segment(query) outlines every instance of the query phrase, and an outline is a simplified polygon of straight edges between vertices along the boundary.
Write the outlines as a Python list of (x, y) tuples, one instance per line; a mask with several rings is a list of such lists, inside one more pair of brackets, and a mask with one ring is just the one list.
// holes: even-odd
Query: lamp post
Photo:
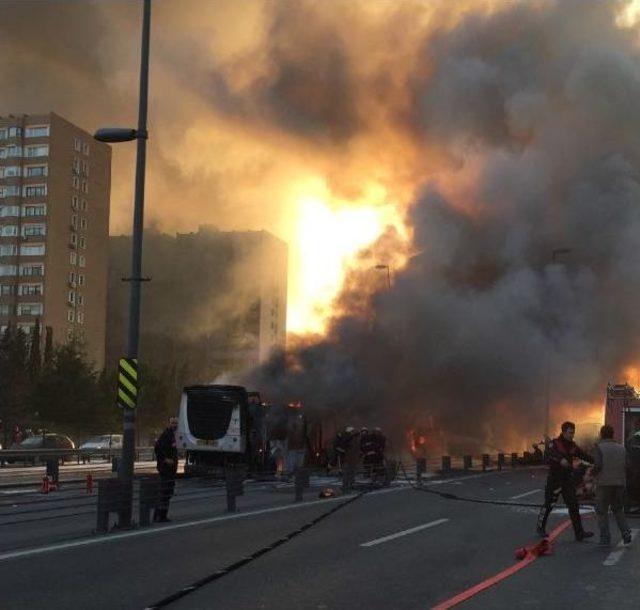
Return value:
[(383, 270), (381, 269), (386, 269), (387, 273), (388, 287), (389, 291), (391, 288), (391, 282), (390, 267), (389, 265), (381, 264), (377, 264), (374, 269)]
[[(546, 386), (545, 426), (544, 429), (545, 447), (547, 445), (549, 437), (550, 415), (550, 403), (551, 381), (551, 356), (549, 351), (547, 357)], [(569, 254), (572, 250), (569, 248), (557, 248), (552, 251), (551, 263), (556, 265), (558, 256), (565, 254)]]
[[(95, 139), (103, 142), (116, 143), (137, 140), (137, 146), (132, 247), (132, 256), (130, 285), (129, 321), (127, 357), (133, 359), (138, 358), (139, 338), (140, 306), (142, 249), (146, 155), (148, 94), (151, 0), (143, 0), (143, 11), (138, 125), (137, 129), (127, 128), (100, 128), (94, 135)], [(119, 478), (130, 486), (133, 480), (135, 445), (135, 409), (123, 406), (123, 440), (122, 459), (118, 474)], [(121, 525), (129, 525), (131, 520), (131, 505), (121, 513)], [(125, 494), (130, 504), (131, 495)]]

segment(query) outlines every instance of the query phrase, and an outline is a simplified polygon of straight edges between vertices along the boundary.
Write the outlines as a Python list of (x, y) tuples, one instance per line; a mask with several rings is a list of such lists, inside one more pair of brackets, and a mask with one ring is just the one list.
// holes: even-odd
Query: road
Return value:
[[(223, 491), (203, 482), (182, 481), (177, 491), (173, 523), (92, 537), (90, 516), (62, 518), (66, 526), (35, 522), (0, 533), (0, 581), (4, 583), (2, 606), (13, 609), (60, 609), (74, 607), (133, 609), (165, 607), (175, 610), (223, 608), (227, 610), (264, 609), (430, 609), (518, 564), (514, 556), (516, 548), (534, 542), (536, 508), (517, 505), (541, 502), (544, 477), (543, 469), (518, 469), (427, 480), (426, 489), (444, 493), (446, 497), (413, 489), (407, 482), (367, 493), (319, 500), (316, 489), (308, 490), (303, 503), (294, 503), (290, 486), (248, 482), (246, 494), (238, 499), (240, 512), (226, 515)], [(570, 527), (558, 535), (552, 555), (539, 557), (510, 576), (465, 601), (459, 607), (479, 609), (579, 607), (586, 610), (605, 608), (637, 608), (640, 556), (635, 543), (629, 548), (599, 548), (594, 542), (574, 543)], [(216, 573), (245, 558), (260, 555), (240, 567), (216, 578)], [(552, 515), (549, 530), (567, 521), (566, 509)], [(585, 509), (585, 526), (595, 528), (592, 511)], [(335, 512), (304, 529), (306, 525), (336, 508)], [(178, 597), (168, 604), (157, 604), (171, 596)], [(640, 529), (640, 521), (632, 520), (632, 527)], [(329, 481), (315, 480), (320, 488)], [(186, 588), (188, 592), (181, 597), (174, 596)], [(509, 502), (495, 505), (479, 501)]]

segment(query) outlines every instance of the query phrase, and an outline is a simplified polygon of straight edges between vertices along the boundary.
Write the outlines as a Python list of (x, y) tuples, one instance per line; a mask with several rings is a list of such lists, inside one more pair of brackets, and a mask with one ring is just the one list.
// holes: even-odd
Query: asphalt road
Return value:
[[(515, 549), (534, 541), (536, 508), (462, 501), (418, 491), (403, 483), (363, 495), (279, 546), (238, 568), (164, 606), (171, 609), (310, 609), (431, 608), (517, 564)], [(225, 515), (223, 496), (174, 504), (174, 523), (101, 536), (88, 536), (76, 527), (74, 536), (61, 530), (55, 542), (45, 540), (42, 522), (23, 528), (9, 541), (0, 528), (0, 580), (3, 584), (0, 606), (13, 609), (113, 608), (142, 610), (267, 547), (342, 504), (354, 496), (318, 500), (315, 491), (308, 491), (304, 503), (292, 503), (292, 489), (252, 482), (238, 502), (241, 512)], [(594, 542), (575, 543), (569, 528), (555, 542), (553, 555), (540, 557), (519, 571), (461, 604), (467, 608), (637, 608), (640, 592), (637, 580), (640, 558), (636, 547), (600, 549)], [(427, 481), (427, 488), (471, 499), (540, 503), (545, 471), (524, 469)], [(551, 520), (550, 530), (568, 519), (561, 509)], [(596, 527), (589, 511), (584, 516), (586, 527)]]

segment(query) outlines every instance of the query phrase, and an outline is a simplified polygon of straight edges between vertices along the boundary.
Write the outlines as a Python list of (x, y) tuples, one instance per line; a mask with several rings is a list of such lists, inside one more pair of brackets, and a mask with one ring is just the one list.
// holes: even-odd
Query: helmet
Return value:
[(368, 428), (365, 426), (364, 425), (361, 429), (361, 433), (365, 433), (368, 432)]
[(345, 432), (350, 433), (354, 432), (354, 428), (351, 426), (346, 426), (345, 428)]
[(373, 430), (374, 432), (381, 433), (381, 428), (379, 427), (374, 427)]

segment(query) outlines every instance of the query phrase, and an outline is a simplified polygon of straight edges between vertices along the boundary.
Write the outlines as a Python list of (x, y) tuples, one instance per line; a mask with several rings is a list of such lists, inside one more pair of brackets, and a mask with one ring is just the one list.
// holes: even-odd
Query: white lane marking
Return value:
[(516, 495), (510, 497), (510, 499), (516, 500), (522, 498), (538, 493), (539, 493), (543, 490), (540, 489), (536, 489), (531, 491)]
[[(604, 566), (612, 566), (618, 563), (618, 562), (625, 552), (629, 547), (624, 545), (621, 540), (617, 546), (617, 550), (614, 551), (609, 554), (603, 563)], [(635, 539), (640, 529), (632, 529), (631, 532), (632, 540)]]
[(443, 518), (415, 527), (382, 537), (359, 545), (362, 547), (371, 547), (408, 535), (430, 528), (440, 525), (449, 521), (449, 518)]
[(438, 485), (450, 483), (456, 483), (467, 480), (486, 477), (489, 476), (508, 473), (504, 470), (502, 471), (495, 471), (483, 473), (473, 474), (475, 475), (462, 476), (448, 479), (429, 481), (424, 484), (426, 486)]
[[(351, 494), (337, 497), (263, 509), (247, 512), (208, 518), (161, 527), (82, 539), (65, 543), (61, 543), (28, 549), (0, 553), (0, 562), (8, 560), (82, 547), (105, 543), (142, 536), (146, 536), (179, 530), (201, 525), (232, 520), (302, 508), (315, 505), (326, 504), (351, 498), (356, 494)], [(367, 496), (371, 496), (400, 491), (406, 491), (411, 488), (403, 487), (396, 487), (368, 492)]]

